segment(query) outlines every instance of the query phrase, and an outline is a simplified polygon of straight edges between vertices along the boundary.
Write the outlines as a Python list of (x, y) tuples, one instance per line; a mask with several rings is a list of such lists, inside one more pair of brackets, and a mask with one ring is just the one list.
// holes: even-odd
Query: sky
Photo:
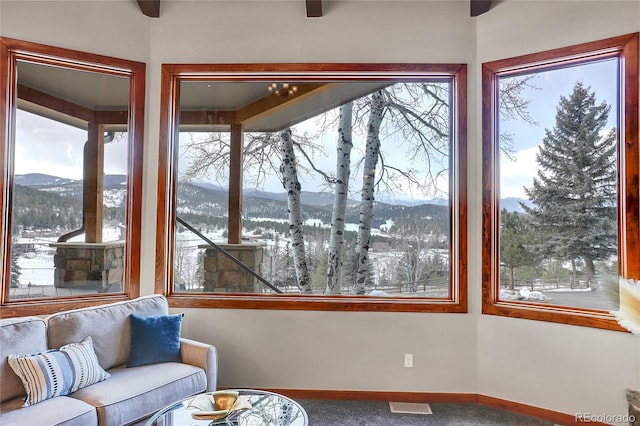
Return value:
[(532, 186), (533, 178), (537, 173), (536, 155), (545, 135), (545, 129), (551, 130), (555, 124), (556, 109), (561, 96), (568, 97), (571, 93), (576, 82), (581, 81), (596, 94), (596, 105), (604, 101), (611, 106), (607, 130), (616, 126), (617, 108), (617, 60), (612, 59), (604, 61), (539, 73), (530, 83), (539, 89), (529, 89), (524, 92), (524, 97), (532, 101), (529, 107), (529, 112), (533, 120), (538, 123), (535, 127), (521, 121), (509, 121), (501, 120), (499, 124), (500, 132), (505, 132), (513, 134), (515, 152), (513, 162), (502, 153), (500, 161), (500, 198), (512, 197), (527, 199), (524, 188)]
[[(294, 126), (294, 137), (306, 133), (318, 135), (317, 143), (323, 146), (323, 150), (308, 153), (313, 159), (315, 167), (328, 174), (336, 174), (336, 143), (338, 136), (337, 124), (338, 108), (329, 113), (330, 120), (335, 124), (321, 131), (321, 127), (327, 122), (319, 118), (311, 118)], [(390, 135), (381, 137), (381, 151), (386, 165), (400, 169), (412, 168), (424, 181), (428, 165), (419, 159), (410, 162), (407, 154), (412, 146), (397, 132), (382, 130), (381, 135)], [(410, 185), (407, 181), (396, 176), (390, 180), (395, 186), (393, 193), (378, 194), (375, 198), (387, 201), (399, 200), (406, 201), (413, 199), (447, 198), (448, 186), (448, 173), (437, 179), (437, 190), (418, 191), (416, 185)], [(351, 155), (351, 198), (359, 198), (363, 175), (360, 162), (364, 152), (366, 133), (363, 129), (354, 129), (352, 136), (353, 140), (353, 147)], [(298, 177), (304, 191), (323, 191), (331, 190), (318, 174), (300, 173)], [(271, 192), (284, 192), (279, 178), (275, 172), (258, 189)], [(448, 167), (448, 155), (433, 155), (431, 168), (438, 172)], [(205, 133), (193, 134), (184, 132), (180, 136), (180, 146), (183, 147), (193, 139), (200, 140), (207, 137)], [(179, 172), (187, 169), (189, 161), (188, 152), (181, 148), (179, 156)], [(244, 169), (244, 188), (252, 188), (256, 186), (251, 177), (251, 170)], [(307, 160), (297, 151), (296, 158), (303, 166), (308, 166)], [(202, 175), (193, 179), (212, 182), (213, 176)], [(448, 86), (445, 82), (441, 86), (444, 93)], [(227, 182), (213, 182), (225, 187)], [(354, 118), (357, 113), (354, 106)], [(377, 174), (378, 178), (380, 174), (379, 168)]]
[[(337, 129), (333, 128), (320, 137), (319, 142), (324, 146), (324, 150), (318, 150), (311, 154), (315, 166), (326, 173), (336, 174), (336, 149)], [(362, 184), (362, 166), (357, 163), (363, 157), (365, 142), (364, 136), (353, 133), (353, 148), (351, 154), (352, 168), (350, 174), (350, 197), (357, 198)], [(393, 182), (401, 186), (393, 193), (388, 193), (379, 198), (388, 201), (396, 199), (405, 200), (416, 198), (426, 199), (436, 197), (447, 197), (443, 191), (426, 194), (416, 192), (414, 188), (397, 178)], [(405, 167), (407, 163), (405, 148), (388, 140), (383, 140), (381, 144), (385, 162), (393, 167)], [(330, 191), (325, 182), (315, 174), (304, 173), (300, 171), (298, 177), (304, 191)], [(283, 187), (279, 177), (274, 172), (258, 189), (269, 192), (284, 192)], [(305, 130), (312, 132), (317, 131), (317, 120), (313, 118), (295, 126), (294, 134), (302, 134)], [(189, 143), (193, 137), (196, 141), (207, 136), (203, 133), (197, 134), (181, 133), (180, 138), (181, 147)], [(256, 186), (250, 170), (244, 169), (244, 186), (253, 190)], [(179, 171), (188, 168), (188, 154), (181, 149)], [(193, 179), (214, 183), (225, 187), (227, 182), (216, 182), (212, 175), (204, 175)], [(439, 179), (437, 186), (446, 190), (448, 186), (448, 175)], [(305, 166), (309, 166), (304, 157), (297, 152), (295, 158)], [(441, 168), (448, 166), (446, 157), (440, 159), (436, 167)], [(414, 164), (414, 169), (419, 170), (418, 164)], [(438, 164), (444, 161), (445, 164)]]
[[(41, 173), (71, 179), (82, 179), (83, 148), (87, 138), (87, 132), (83, 130), (21, 110), (17, 110), (16, 117), (16, 137), (14, 171), (16, 175), (31, 173)], [(127, 138), (123, 136), (105, 145), (105, 174), (127, 174)]]
[[(609, 128), (615, 126), (615, 105), (617, 89), (617, 61), (610, 60), (540, 73), (532, 82), (537, 88), (524, 91), (524, 97), (531, 100), (528, 113), (539, 124), (533, 127), (525, 123), (512, 121), (500, 121), (500, 130), (513, 134), (516, 150), (513, 161), (504, 157), (500, 161), (501, 197), (526, 198), (524, 187), (530, 185), (537, 171), (535, 157), (544, 136), (545, 128), (551, 129), (555, 122), (556, 107), (561, 95), (568, 96), (577, 80), (581, 81), (595, 91), (599, 103), (603, 100), (614, 106), (609, 118)], [(82, 149), (87, 137), (85, 131), (23, 111), (18, 109), (16, 122), (15, 174), (40, 173), (75, 179), (82, 179)], [(127, 154), (126, 137), (106, 145), (105, 152), (105, 174), (126, 174)], [(331, 172), (335, 171), (335, 130), (330, 130), (321, 140), (327, 146), (325, 155), (314, 155), (319, 167)], [(406, 167), (405, 149), (400, 146), (389, 149), (390, 144), (382, 145), (388, 163)], [(415, 194), (405, 183), (399, 191), (399, 198), (415, 197), (424, 199), (445, 194)], [(304, 189), (313, 191), (322, 189), (316, 179), (300, 176)], [(282, 187), (276, 177), (268, 180), (263, 190), (282, 192)], [(364, 144), (362, 138), (355, 134), (353, 158), (359, 158)], [(352, 170), (352, 187), (358, 188), (362, 178), (360, 170)], [(314, 118), (298, 126), (304, 131), (315, 128)], [(447, 188), (446, 178), (441, 178), (437, 186)], [(187, 135), (180, 138), (182, 144)]]

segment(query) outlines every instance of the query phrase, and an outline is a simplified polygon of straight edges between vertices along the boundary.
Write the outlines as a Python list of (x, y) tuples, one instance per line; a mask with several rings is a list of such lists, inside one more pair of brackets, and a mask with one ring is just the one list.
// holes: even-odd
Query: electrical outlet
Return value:
[(413, 354), (405, 354), (404, 357), (404, 367), (408, 368), (412, 368), (413, 366)]

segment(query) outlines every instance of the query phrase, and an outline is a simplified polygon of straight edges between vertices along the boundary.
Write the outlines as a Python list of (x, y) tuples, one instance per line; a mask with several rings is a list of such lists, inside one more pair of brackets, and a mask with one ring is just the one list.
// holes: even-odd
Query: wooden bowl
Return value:
[(231, 410), (239, 396), (239, 392), (229, 391), (217, 391), (212, 393), (213, 401), (215, 410)]

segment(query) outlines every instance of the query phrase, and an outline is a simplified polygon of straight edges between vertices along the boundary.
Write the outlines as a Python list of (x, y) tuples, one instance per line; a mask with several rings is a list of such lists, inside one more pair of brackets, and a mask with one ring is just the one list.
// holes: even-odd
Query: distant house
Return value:
[(12, 244), (12, 250), (20, 254), (33, 253), (37, 252), (36, 251), (35, 243), (20, 242)]

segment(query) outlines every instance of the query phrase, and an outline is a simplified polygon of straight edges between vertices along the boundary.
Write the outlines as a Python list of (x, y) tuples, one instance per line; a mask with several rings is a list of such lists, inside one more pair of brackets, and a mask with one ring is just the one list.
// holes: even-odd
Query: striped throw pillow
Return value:
[(22, 381), (26, 391), (26, 396), (23, 408), (53, 397), (67, 395), (79, 389), (101, 381), (107, 379), (110, 375), (100, 366), (94, 350), (92, 340), (90, 336), (79, 343), (71, 343), (63, 346), (58, 350), (51, 350), (41, 353), (26, 355), (8, 355), (8, 361), (9, 365)]

